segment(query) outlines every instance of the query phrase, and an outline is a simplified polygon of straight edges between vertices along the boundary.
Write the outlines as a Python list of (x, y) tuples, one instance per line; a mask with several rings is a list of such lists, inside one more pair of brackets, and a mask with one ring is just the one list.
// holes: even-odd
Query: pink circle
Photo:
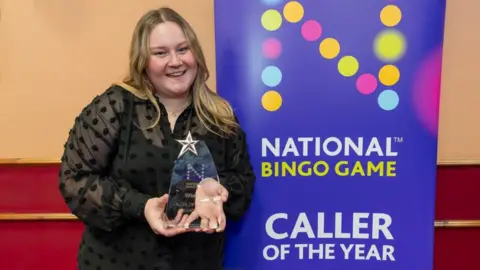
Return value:
[(273, 59), (278, 58), (280, 55), (282, 50), (282, 46), (280, 41), (278, 39), (274, 38), (267, 38), (262, 44), (262, 50), (263, 54), (266, 58)]
[(308, 41), (314, 41), (320, 38), (320, 37), (322, 33), (322, 28), (320, 24), (317, 21), (313, 20), (308, 20), (302, 25), (301, 29), (301, 33), (304, 38)]
[(363, 94), (370, 94), (374, 92), (376, 90), (377, 86), (377, 80), (375, 76), (371, 74), (364, 74), (360, 76), (359, 76), (356, 82), (356, 86), (358, 91)]
[(422, 60), (414, 78), (414, 82), (412, 90), (413, 108), (417, 117), (427, 131), (433, 136), (438, 136), (438, 127), (439, 107), (441, 83), (442, 63), (442, 53), (443, 47), (440, 45), (427, 54)]

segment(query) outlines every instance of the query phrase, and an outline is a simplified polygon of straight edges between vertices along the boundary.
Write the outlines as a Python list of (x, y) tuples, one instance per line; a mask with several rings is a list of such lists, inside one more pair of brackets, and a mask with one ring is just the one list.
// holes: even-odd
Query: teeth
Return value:
[(170, 73), (169, 76), (179, 76), (183, 74), (185, 72), (181, 71), (183, 72), (178, 72)]

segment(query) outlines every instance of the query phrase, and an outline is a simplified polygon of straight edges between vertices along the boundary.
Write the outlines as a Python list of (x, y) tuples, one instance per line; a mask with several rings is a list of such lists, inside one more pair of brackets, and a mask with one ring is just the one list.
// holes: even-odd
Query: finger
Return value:
[[(209, 204), (204, 206), (204, 208), (202, 208), (202, 213), (201, 217), (206, 219), (209, 220), (216, 220), (219, 213), (221, 207), (219, 206), (222, 204), (218, 204), (215, 202), (210, 202)], [(206, 227), (210, 227), (208, 223)]]
[(157, 205), (161, 210), (162, 211), (164, 211), (166, 205), (168, 201), (168, 195), (166, 194), (162, 196), (156, 201)]
[(179, 227), (185, 228), (185, 224), (189, 216), (188, 214), (184, 214), (181, 219), (179, 223), (178, 224)]
[(199, 215), (197, 211), (195, 209), (188, 217), (185, 222), (184, 227), (187, 228), (188, 228), (191, 223), (198, 219)]
[(218, 227), (218, 218), (211, 218), (213, 219), (209, 219), (209, 221), (208, 228), (212, 230), (216, 230)]
[(225, 203), (228, 199), (229, 195), (228, 191), (224, 188), (221, 190), (223, 190), (221, 195), (223, 203), (224, 201)]
[(201, 230), (206, 233), (213, 233), (215, 229), (212, 229), (210, 226), (210, 220), (214, 220), (215, 219), (202, 218), (201, 223), (201, 228), (202, 228)]
[(186, 229), (184, 228), (178, 227), (174, 229), (173, 229), (171, 233), (171, 237), (172, 236), (186, 232)]
[(175, 219), (172, 221), (176, 224), (180, 222), (182, 220), (183, 216), (183, 209), (179, 209), (175, 218)]
[(171, 237), (179, 234), (184, 232), (186, 230), (183, 228), (170, 228), (172, 229), (168, 229), (164, 230), (164, 234), (163, 235), (167, 237)]
[(152, 228), (157, 235), (162, 235), (167, 236), (168, 234), (168, 224), (165, 222), (159, 220), (159, 221), (154, 223), (152, 226)]
[(219, 222), (218, 223), (219, 225), (216, 231), (219, 232), (223, 232), (225, 230), (226, 226), (226, 217), (223, 211), (222, 212), (218, 219)]
[(180, 234), (186, 232), (186, 229), (181, 227), (175, 226), (169, 227), (167, 228), (164, 223), (163, 226), (160, 227), (160, 234), (161, 234), (167, 237), (176, 236), (174, 235)]
[(180, 209), (177, 213), (176, 217), (172, 220), (168, 218), (164, 213), (163, 215), (163, 219), (164, 223), (167, 228), (174, 228), (180, 226), (184, 226), (179, 224), (182, 219), (183, 209)]
[(217, 220), (218, 228), (217, 226), (217, 231), (221, 229), (222, 228), (222, 224), (224, 224), (225, 220), (225, 215), (223, 214), (223, 210), (222, 213), (218, 216)]
[(207, 230), (209, 225), (209, 219), (207, 218), (203, 218), (202, 217), (200, 226), (203, 231)]
[(163, 222), (155, 222), (150, 224), (151, 228), (155, 234), (160, 235), (158, 234), (163, 234), (163, 228), (164, 230), (162, 223)]
[(217, 196), (213, 198), (212, 199), (213, 203), (215, 204), (224, 203), (226, 200), (221, 196)]
[(201, 231), (201, 228), (194, 227), (190, 227), (191, 225), (190, 223), (187, 227), (187, 223), (186, 223), (189, 217), (189, 215), (184, 215), (181, 222), (180, 222), (179, 226), (183, 227), (188, 232), (197, 232)]

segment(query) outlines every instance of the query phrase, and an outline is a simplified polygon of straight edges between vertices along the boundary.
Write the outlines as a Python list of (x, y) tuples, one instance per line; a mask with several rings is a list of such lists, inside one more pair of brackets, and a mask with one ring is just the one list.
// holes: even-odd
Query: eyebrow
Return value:
[[(165, 49), (168, 47), (162, 46), (154, 46), (150, 47), (150, 49)], [(175, 47), (182, 47), (180, 46), (188, 45), (188, 41), (184, 41), (180, 43)]]

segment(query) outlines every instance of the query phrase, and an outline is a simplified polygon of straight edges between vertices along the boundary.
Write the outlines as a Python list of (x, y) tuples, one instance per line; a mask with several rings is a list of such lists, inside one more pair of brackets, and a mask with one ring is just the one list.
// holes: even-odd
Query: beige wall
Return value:
[(480, 52), (479, 48), (480, 40), (480, 32), (479, 28), (480, 22), (480, 0), (456, 0), (447, 2), (447, 8), (442, 79), (442, 87), (440, 111), (440, 126), (438, 159), (440, 163), (453, 164), (457, 163), (470, 164), (480, 164), (480, 124), (479, 120), (480, 114)]
[[(145, 11), (163, 4), (168, 5), (176, 9), (189, 20), (194, 27), (203, 45), (210, 70), (214, 71), (213, 0), (203, 0), (200, 6), (198, 0), (145, 0), (137, 1), (127, 0), (77, 1), (55, 0), (0, 0), (1, 7), (0, 36), (0, 158), (60, 158), (63, 144), (75, 117), (94, 95), (103, 91), (113, 82), (119, 80), (126, 71), (129, 41), (136, 22)], [(211, 74), (211, 86), (214, 88), (215, 74)]]
[[(129, 39), (136, 21), (146, 10), (164, 4), (175, 8), (189, 20), (197, 31), (204, 48), (212, 74), (211, 85), (214, 89), (215, 76), (213, 0), (185, 0), (143, 0), (139, 1), (123, 0), (79, 1), (51, 0), (0, 0), (1, 17), (0, 28), (0, 158), (60, 158), (62, 146), (75, 117), (94, 95), (101, 92), (113, 82), (121, 78), (126, 69)], [(439, 162), (449, 162), (480, 161), (480, 143), (475, 142), (480, 134), (476, 119), (480, 114), (480, 91), (477, 91), (480, 53), (477, 47), (480, 40), (480, 33), (477, 29), (480, 24), (480, 2), (473, 0), (458, 0), (448, 2), (442, 91), (439, 148)]]

